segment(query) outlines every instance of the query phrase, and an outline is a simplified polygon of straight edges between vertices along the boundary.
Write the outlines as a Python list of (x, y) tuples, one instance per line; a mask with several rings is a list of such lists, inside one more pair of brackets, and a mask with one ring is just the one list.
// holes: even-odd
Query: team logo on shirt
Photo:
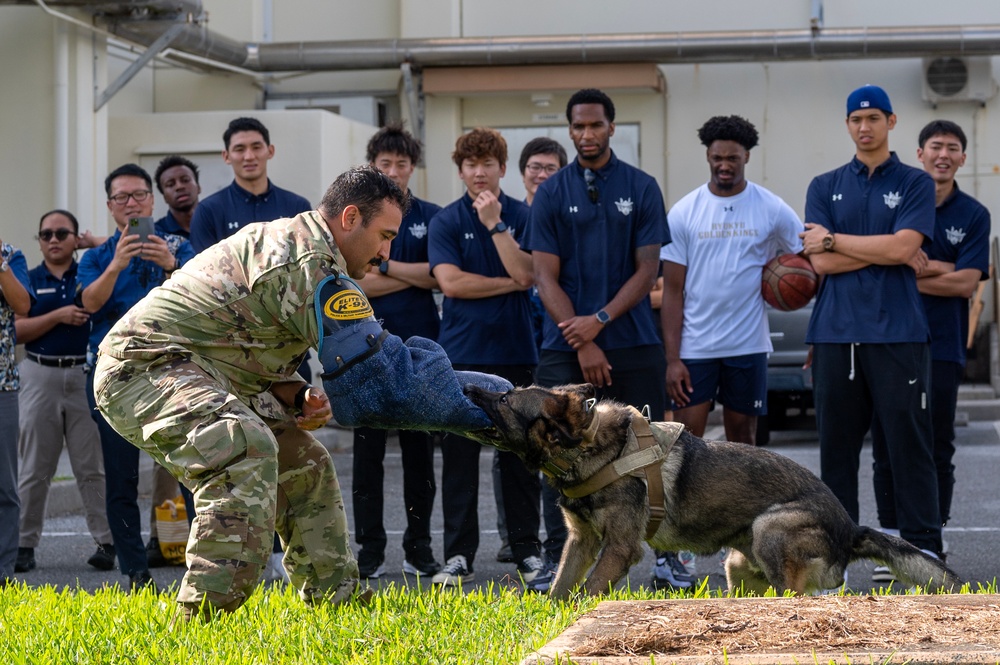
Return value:
[(893, 209), (897, 207), (901, 200), (901, 195), (897, 192), (890, 192), (883, 196), (885, 204), (889, 209)]
[(633, 207), (633, 203), (630, 197), (629, 199), (620, 198), (615, 204), (618, 210), (624, 215), (629, 215)]
[(423, 239), (427, 234), (427, 226), (425, 222), (420, 224), (416, 224), (410, 227), (410, 233), (417, 239)]
[(945, 231), (947, 239), (951, 244), (956, 245), (960, 243), (964, 240), (966, 233), (961, 229), (957, 229), (953, 226)]

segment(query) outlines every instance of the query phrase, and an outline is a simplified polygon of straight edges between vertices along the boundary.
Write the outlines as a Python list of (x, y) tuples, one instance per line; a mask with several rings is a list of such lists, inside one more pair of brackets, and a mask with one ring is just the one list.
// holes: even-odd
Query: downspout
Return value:
[(53, 91), (54, 103), (54, 183), (53, 200), (56, 208), (68, 209), (69, 205), (69, 191), (70, 153), (69, 148), (70, 124), (69, 111), (70, 107), (69, 94), (69, 29), (66, 23), (60, 21), (55, 23), (54, 54), (54, 87)]

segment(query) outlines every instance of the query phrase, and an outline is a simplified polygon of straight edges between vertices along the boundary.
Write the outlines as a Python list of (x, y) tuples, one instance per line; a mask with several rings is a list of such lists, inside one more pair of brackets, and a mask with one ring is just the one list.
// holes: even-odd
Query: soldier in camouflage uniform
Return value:
[[(363, 354), (350, 354), (348, 342), (331, 342), (316, 306), (316, 293), (324, 283), (360, 277), (387, 257), (407, 204), (406, 195), (376, 169), (362, 166), (340, 176), (329, 189), (318, 210), (263, 224), (252, 224), (197, 256), (136, 306), (111, 330), (101, 347), (94, 384), (99, 410), (126, 439), (149, 453), (195, 492), (196, 513), (187, 550), (188, 569), (177, 598), (189, 616), (237, 609), (252, 592), (271, 553), (271, 533), (276, 530), (286, 546), (284, 566), (304, 602), (349, 600), (359, 588), (357, 564), (350, 549), (346, 516), (335, 469), (327, 450), (307, 431), (324, 425), (332, 414), (327, 396), (302, 381), (295, 372), (308, 348), (319, 345), (327, 377), (343, 360), (360, 357), (367, 363), (380, 350), (387, 333), (378, 336), (379, 346)], [(411, 392), (438, 392), (433, 379)], [(395, 415), (397, 404), (374, 410)], [(342, 376), (364, 376), (363, 366)], [(336, 383), (327, 383), (327, 392), (338, 396)], [(329, 350), (340, 349), (332, 355), (322, 353), (324, 340)], [(462, 391), (454, 377), (452, 393)], [(367, 305), (362, 293), (352, 300)], [(334, 400), (349, 402), (354, 394)], [(393, 358), (392, 366), (407, 366)], [(368, 406), (363, 396), (353, 400)]]

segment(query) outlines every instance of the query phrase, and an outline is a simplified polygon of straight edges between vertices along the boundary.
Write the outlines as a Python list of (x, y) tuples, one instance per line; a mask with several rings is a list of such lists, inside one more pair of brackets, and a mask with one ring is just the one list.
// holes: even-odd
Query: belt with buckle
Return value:
[(41, 355), (31, 352), (26, 352), (26, 357), (31, 360), (43, 366), (65, 368), (78, 366), (86, 363), (86, 356), (47, 356)]

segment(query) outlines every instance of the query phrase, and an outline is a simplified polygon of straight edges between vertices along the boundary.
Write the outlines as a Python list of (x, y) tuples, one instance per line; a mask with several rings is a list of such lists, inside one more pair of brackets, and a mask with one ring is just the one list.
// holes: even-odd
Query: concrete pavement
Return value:
[[(996, 579), (1000, 565), (1000, 499), (996, 487), (996, 473), (1000, 466), (1000, 435), (994, 422), (973, 422), (957, 429), (956, 473), (958, 478), (952, 520), (943, 533), (949, 544), (949, 563), (964, 579), (985, 584)], [(55, 482), (50, 499), (50, 513), (36, 557), (40, 568), (15, 577), (33, 585), (71, 586), (91, 590), (107, 585), (128, 581), (116, 571), (98, 572), (84, 563), (94, 547), (79, 509), (79, 499), (73, 480)], [(500, 543), (497, 533), (491, 475), (492, 450), (484, 448), (479, 458), (481, 543), (475, 563), (476, 587), (490, 584), (517, 585), (518, 579), (514, 564), (500, 564), (493, 560)], [(386, 555), (386, 574), (377, 584), (416, 582), (401, 575), (403, 555), (400, 543), (405, 524), (401, 485), (401, 462), (396, 438), (391, 436), (386, 456), (386, 488), (385, 521), (389, 539)], [(795, 424), (799, 429), (773, 432), (770, 448), (786, 455), (818, 473), (819, 457), (815, 431), (806, 417)], [(352, 437), (348, 429), (324, 428), (319, 435), (332, 453), (344, 492), (348, 517), (353, 525), (350, 489)], [(874, 498), (871, 487), (871, 465), (870, 448), (863, 450), (860, 476), (862, 523), (876, 524)], [(708, 575), (710, 587), (724, 586), (723, 572), (717, 557), (699, 557), (696, 563), (699, 576)], [(869, 590), (872, 563), (853, 564), (849, 570), (849, 586), (856, 591)], [(647, 585), (654, 557), (648, 551), (643, 561), (633, 568), (628, 581), (632, 586)], [(442, 560), (442, 521), (438, 494), (432, 524), (434, 554)], [(152, 573), (162, 588), (181, 580), (182, 568), (155, 569)], [(142, 501), (144, 535), (148, 529), (149, 500), (147, 479)], [(717, 425), (708, 434), (709, 438), (723, 436)], [(68, 463), (58, 471), (60, 476), (70, 474)], [(436, 455), (436, 464), (440, 480), (440, 454)], [(151, 463), (147, 461), (143, 464), (147, 477)]]

